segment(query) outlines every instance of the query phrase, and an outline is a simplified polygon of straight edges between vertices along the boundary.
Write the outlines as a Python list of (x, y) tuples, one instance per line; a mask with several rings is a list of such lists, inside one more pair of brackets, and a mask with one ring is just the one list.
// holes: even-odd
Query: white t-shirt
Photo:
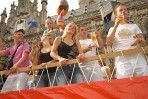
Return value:
[[(141, 76), (144, 75), (144, 72), (147, 65), (146, 61), (142, 53), (138, 53), (136, 54), (121, 56), (116, 57), (115, 60), (116, 70), (117, 78), (125, 78), (130, 77), (133, 72), (133, 67), (135, 71), (134, 72), (134, 76), (139, 76), (137, 75)], [(137, 36), (135, 35), (142, 33), (138, 26), (135, 24), (126, 24), (122, 25), (119, 25), (116, 31), (115, 35), (115, 39), (113, 43), (113, 48), (114, 46), (115, 51), (120, 51), (124, 50), (133, 49), (137, 47), (138, 46), (131, 46), (131, 45), (134, 41), (134, 40), (133, 36)], [(109, 33), (110, 34), (113, 29), (114, 28), (110, 28)]]
[[(89, 45), (94, 46), (91, 51), (89, 51), (85, 53), (85, 57), (96, 56), (96, 47), (97, 47), (96, 43), (91, 40), (93, 39), (87, 39), (83, 40), (79, 40), (81, 45), (82, 49), (84, 49), (88, 48)], [(98, 61), (96, 60), (94, 61), (84, 62), (80, 65), (87, 66), (95, 66), (92, 64), (98, 64)]]
[[(137, 48), (137, 46), (132, 46), (130, 45), (134, 42), (134, 38), (133, 37), (140, 33), (142, 33), (138, 26), (135, 24), (122, 24), (124, 25), (119, 25), (116, 30), (115, 37), (115, 39), (113, 43), (113, 48), (114, 46), (115, 51), (119, 51), (131, 49)], [(108, 34), (110, 34), (113, 30), (113, 26), (112, 29), (111, 27)]]

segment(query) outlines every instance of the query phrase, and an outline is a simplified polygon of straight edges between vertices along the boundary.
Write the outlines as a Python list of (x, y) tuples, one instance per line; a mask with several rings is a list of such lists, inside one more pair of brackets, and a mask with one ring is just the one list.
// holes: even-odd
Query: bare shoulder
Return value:
[(54, 44), (58, 45), (57, 44), (59, 45), (61, 41), (62, 37), (60, 36), (59, 36), (55, 38), (54, 43)]
[(61, 41), (62, 37), (60, 36), (59, 36), (55, 38), (55, 42), (57, 42)]

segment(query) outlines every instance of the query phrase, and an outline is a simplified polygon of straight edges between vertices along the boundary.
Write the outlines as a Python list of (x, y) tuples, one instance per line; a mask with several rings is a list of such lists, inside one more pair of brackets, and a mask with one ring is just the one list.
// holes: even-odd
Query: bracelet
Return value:
[(114, 27), (113, 26), (113, 30), (116, 30), (118, 28)]

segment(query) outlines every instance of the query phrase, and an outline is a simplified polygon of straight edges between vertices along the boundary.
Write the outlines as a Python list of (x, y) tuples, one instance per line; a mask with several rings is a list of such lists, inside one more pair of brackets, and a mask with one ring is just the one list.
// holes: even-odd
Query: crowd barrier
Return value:
[[(100, 60), (108, 58), (112, 58), (118, 56), (128, 55), (142, 52), (145, 53), (146, 53), (147, 50), (148, 52), (148, 46), (144, 46), (146, 47), (142, 47), (134, 49), (127, 50), (116, 52), (109, 53), (103, 54), (99, 54), (95, 56), (87, 57), (84, 61), (84, 62), (87, 61)], [(18, 74), (20, 72), (25, 72), (33, 70), (43, 69), (48, 67), (49, 69), (49, 67), (53, 67), (60, 66), (59, 62), (52, 62), (54, 63), (48, 62), (47, 65), (47, 67), (45, 65), (45, 67), (38, 65), (34, 65), (30, 67), (22, 68), (17, 69)], [(69, 64), (73, 64), (79, 62), (75, 59), (71, 59), (73, 60), (67, 60), (68, 65)], [(6, 71), (1, 71), (0, 74), (3, 75), (8, 73), (10, 71), (8, 70), (4, 70)]]
[[(133, 77), (132, 79), (128, 78), (122, 79), (118, 79), (102, 81), (90, 82), (74, 84), (59, 86), (50, 87), (38, 88), (34, 88), (26, 90), (14, 91), (12, 92), (0, 93), (0, 99), (16, 99), (14, 98), (21, 99), (36, 99), (34, 98), (41, 99), (47, 99), (45, 98), (54, 99), (147, 99), (148, 97), (148, 76), (143, 76), (139, 77)], [(148, 48), (148, 46), (144, 46), (146, 47), (142, 47), (134, 49), (133, 49), (117, 52), (102, 54), (86, 58), (85, 61), (100, 60), (113, 57), (127, 55), (143, 52), (145, 55)], [(59, 62), (55, 62), (51, 63), (50, 62), (44, 67), (39, 65), (35, 65), (31, 67), (23, 68), (18, 69), (17, 72), (21, 72), (34, 70), (41, 69), (49, 67), (61, 66), (59, 64)], [(75, 59), (71, 60), (67, 60), (68, 64), (73, 64), (79, 62)], [(1, 75), (3, 75), (9, 72), (9, 70), (5, 70), (7, 71), (1, 71)]]

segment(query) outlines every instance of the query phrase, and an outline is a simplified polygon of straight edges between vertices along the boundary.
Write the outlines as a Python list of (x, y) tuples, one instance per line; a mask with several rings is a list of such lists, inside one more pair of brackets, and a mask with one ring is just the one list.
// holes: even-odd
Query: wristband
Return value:
[(114, 27), (113, 26), (113, 30), (116, 30), (118, 28)]

